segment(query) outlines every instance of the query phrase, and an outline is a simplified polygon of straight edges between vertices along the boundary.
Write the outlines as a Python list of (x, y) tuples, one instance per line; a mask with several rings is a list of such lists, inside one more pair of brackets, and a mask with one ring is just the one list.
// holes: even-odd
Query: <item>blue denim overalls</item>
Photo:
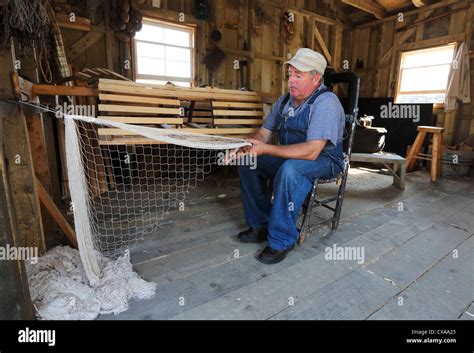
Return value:
[[(287, 159), (265, 155), (257, 157), (257, 165), (255, 169), (251, 169), (247, 166), (238, 166), (244, 212), (248, 225), (255, 228), (268, 228), (268, 245), (275, 250), (286, 249), (297, 241), (299, 235), (296, 224), (302, 205), (306, 197), (311, 190), (313, 182), (317, 178), (328, 179), (334, 177), (344, 169), (342, 142), (332, 149), (324, 148), (315, 160)], [(281, 114), (289, 98), (289, 93), (282, 101), (276, 127), (279, 137), (279, 145), (286, 145), (306, 142), (306, 137), (309, 124), (309, 117), (311, 106), (319, 95), (330, 91), (322, 88), (311, 95), (306, 105), (292, 116)], [(268, 190), (268, 179), (273, 179), (273, 205), (271, 201), (272, 190)]]
[[(290, 94), (288, 92), (280, 105), (279, 114), (277, 125), (277, 130), (279, 137), (279, 145), (288, 145), (306, 142), (309, 125), (309, 116), (312, 105), (319, 96), (327, 92), (332, 92), (328, 89), (322, 89), (317, 91), (309, 98), (305, 107), (292, 117), (288, 114), (283, 114), (283, 110), (290, 98)], [(342, 140), (332, 149), (328, 149), (324, 148), (320, 155), (325, 155), (334, 160), (337, 165), (343, 168), (343, 151)]]

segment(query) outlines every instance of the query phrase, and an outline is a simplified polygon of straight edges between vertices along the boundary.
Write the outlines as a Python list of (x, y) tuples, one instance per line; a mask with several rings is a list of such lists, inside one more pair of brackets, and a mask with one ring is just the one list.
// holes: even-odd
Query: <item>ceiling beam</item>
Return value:
[(342, 0), (342, 4), (343, 3), (373, 15), (378, 19), (380, 19), (384, 18), (387, 14), (385, 9), (381, 5), (377, 3), (372, 0), (364, 0), (366, 1), (360, 0)]
[(404, 11), (398, 11), (400, 12), (386, 17), (380, 20), (375, 20), (370, 22), (357, 25), (353, 28), (357, 29), (361, 29), (369, 27), (383, 23), (392, 21), (397, 19), (399, 13), (403, 13), (404, 17), (416, 15), (426, 11), (434, 10), (440, 8), (447, 7), (451, 5), (459, 3), (459, 0), (447, 0), (430, 5), (425, 6), (413, 10), (402, 12)]

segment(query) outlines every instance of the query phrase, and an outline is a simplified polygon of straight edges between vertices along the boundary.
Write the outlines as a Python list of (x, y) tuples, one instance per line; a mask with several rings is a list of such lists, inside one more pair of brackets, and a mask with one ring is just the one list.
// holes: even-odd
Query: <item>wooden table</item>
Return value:
[[(393, 176), (393, 184), (397, 186), (401, 189), (404, 189), (405, 185), (406, 163), (406, 159), (398, 155), (384, 152), (377, 153), (352, 153), (350, 158), (351, 162), (359, 162), (374, 163), (383, 164), (390, 172)], [(393, 168), (389, 167), (393, 164)]]

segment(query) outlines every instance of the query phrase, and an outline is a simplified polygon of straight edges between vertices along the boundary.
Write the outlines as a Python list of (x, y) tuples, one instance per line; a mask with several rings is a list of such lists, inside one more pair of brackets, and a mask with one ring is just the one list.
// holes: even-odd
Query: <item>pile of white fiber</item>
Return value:
[(85, 273), (78, 251), (66, 246), (59, 246), (50, 250), (40, 258), (35, 265), (25, 261), (32, 300), (37, 312), (38, 319), (45, 320), (93, 320), (100, 314), (120, 313), (127, 310), (130, 300), (150, 299), (155, 296), (156, 284), (141, 279), (133, 269), (128, 257), (124, 255), (115, 260), (101, 257), (103, 271), (97, 286), (91, 287)]

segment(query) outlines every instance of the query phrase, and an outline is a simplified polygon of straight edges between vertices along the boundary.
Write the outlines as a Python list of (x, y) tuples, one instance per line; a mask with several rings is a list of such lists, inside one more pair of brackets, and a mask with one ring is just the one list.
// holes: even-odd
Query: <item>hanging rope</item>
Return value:
[(0, 36), (0, 49), (5, 50), (10, 48), (10, 42), (11, 38), (16, 39), (19, 45), (20, 52), (20, 56), (25, 56), (30, 55), (33, 49), (45, 46), (47, 36), (50, 32), (49, 25), (49, 18), (45, 8), (44, 0), (4, 0), (0, 8), (0, 20), (3, 30)]

